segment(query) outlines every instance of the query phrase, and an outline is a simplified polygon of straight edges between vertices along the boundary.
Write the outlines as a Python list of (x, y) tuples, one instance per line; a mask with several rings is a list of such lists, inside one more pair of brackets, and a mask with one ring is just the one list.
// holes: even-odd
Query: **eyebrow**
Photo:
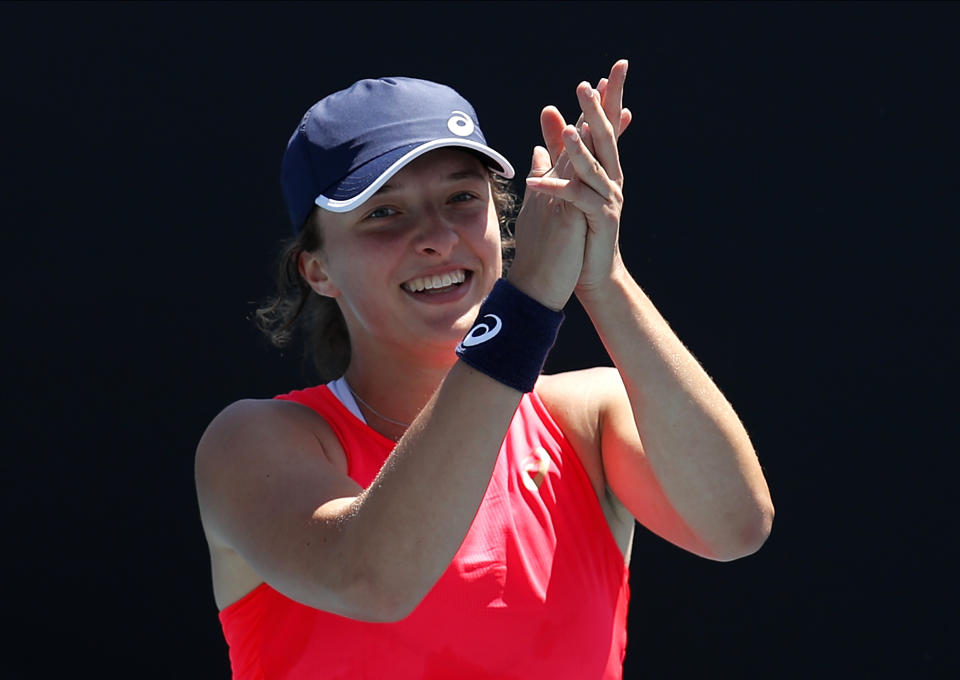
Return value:
[[(478, 170), (472, 169), (466, 169), (454, 172), (445, 177), (442, 182), (453, 182), (468, 179), (477, 179), (486, 180), (486, 176)], [(378, 195), (402, 189), (405, 185), (401, 184), (393, 183), (388, 182), (381, 186), (373, 195)]]

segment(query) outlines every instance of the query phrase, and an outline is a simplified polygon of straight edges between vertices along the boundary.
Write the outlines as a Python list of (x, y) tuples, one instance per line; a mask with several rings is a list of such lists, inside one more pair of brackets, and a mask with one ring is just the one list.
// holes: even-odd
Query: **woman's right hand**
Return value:
[[(583, 211), (558, 195), (539, 190), (527, 189), (515, 227), (516, 253), (507, 278), (517, 288), (551, 309), (562, 309), (580, 281), (586, 252), (588, 224)], [(566, 148), (567, 143), (575, 147), (582, 142), (585, 154), (595, 154), (591, 131), (584, 126), (587, 108), (574, 126), (569, 126), (555, 106), (546, 106), (541, 113), (540, 120), (545, 146), (534, 147), (529, 178), (546, 178), (558, 180), (576, 179), (581, 172), (573, 164)], [(615, 141), (631, 122), (632, 114), (622, 106), (623, 77), (626, 70), (626, 62), (617, 62), (611, 71), (611, 79), (602, 78), (597, 86), (602, 112), (608, 120)]]
[[(559, 310), (565, 306), (578, 282), (583, 262), (587, 225), (583, 213), (565, 200), (535, 191), (526, 191), (515, 227), (516, 251), (507, 279), (516, 287), (548, 308)], [(544, 146), (534, 146), (529, 177), (558, 177), (557, 166)], [(556, 107), (546, 107), (541, 114), (541, 124), (545, 140), (553, 139), (555, 131), (567, 125)]]

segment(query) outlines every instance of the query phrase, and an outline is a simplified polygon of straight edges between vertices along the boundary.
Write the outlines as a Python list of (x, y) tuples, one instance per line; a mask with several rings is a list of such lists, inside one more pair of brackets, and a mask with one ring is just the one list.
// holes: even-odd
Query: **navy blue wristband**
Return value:
[(531, 392), (555, 341), (564, 316), (563, 311), (553, 311), (520, 291), (504, 279), (500, 279), (482, 304), (475, 325), (457, 347), (456, 351), (461, 360), (477, 370), (508, 386), (523, 392)]

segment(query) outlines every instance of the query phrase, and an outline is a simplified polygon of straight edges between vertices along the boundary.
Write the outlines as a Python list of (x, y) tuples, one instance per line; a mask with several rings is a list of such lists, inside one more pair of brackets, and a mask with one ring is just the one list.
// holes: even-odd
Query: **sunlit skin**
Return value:
[[(242, 400), (225, 409), (206, 430), (197, 452), (198, 497), (211, 552), (215, 596), (222, 609), (265, 581), (287, 596), (312, 607), (367, 621), (396, 621), (410, 614), (446, 570), (479, 508), (503, 439), (522, 395), (455, 358), (454, 350), (501, 272), (500, 236), (486, 169), (473, 155), (450, 148), (424, 155), (393, 176), (377, 194), (353, 212), (321, 214), (323, 249), (300, 257), (300, 272), (315, 292), (335, 299), (345, 314), (353, 350), (346, 376), (352, 388), (390, 421), (363, 410), (372, 429), (399, 442), (372, 484), (365, 490), (349, 477), (346, 453), (331, 426), (309, 407), (276, 400)], [(632, 118), (621, 102), (627, 63), (619, 60), (596, 88), (581, 82), (576, 91), (583, 117), (570, 126), (553, 106), (540, 115), (545, 146), (534, 149), (523, 207), (517, 221), (517, 256), (507, 278), (517, 288), (545, 306), (560, 310), (575, 293), (616, 366), (539, 377), (536, 390), (583, 463), (615, 540), (627, 561), (635, 521), (684, 549), (714, 560), (736, 559), (759, 549), (771, 529), (774, 508), (749, 437), (729, 403), (680, 341), (623, 264), (618, 247), (623, 180), (616, 139)], [(433, 296), (408, 290), (415, 278), (463, 270), (464, 283)]]
[[(350, 334), (352, 357), (346, 378), (358, 393), (397, 419), (411, 421), (456, 359), (454, 349), (474, 321), (480, 304), (500, 275), (502, 265), (499, 223), (491, 194), (487, 170), (473, 154), (451, 148), (432, 151), (411, 162), (360, 207), (345, 213), (324, 212), (320, 221), (324, 243), (322, 251), (301, 255), (300, 272), (318, 294), (335, 298), (344, 315)], [(402, 284), (427, 275), (448, 273), (455, 270), (466, 270), (466, 280), (449, 293), (410, 293)], [(390, 395), (385, 388), (412, 380), (415, 387), (404, 395)]]

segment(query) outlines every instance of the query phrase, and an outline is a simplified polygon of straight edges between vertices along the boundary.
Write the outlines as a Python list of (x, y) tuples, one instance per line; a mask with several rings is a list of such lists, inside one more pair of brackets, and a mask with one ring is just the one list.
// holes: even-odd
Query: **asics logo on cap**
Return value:
[(450, 131), (455, 135), (465, 137), (471, 135), (474, 131), (475, 127), (474, 123), (467, 113), (455, 110), (450, 113), (454, 114), (448, 119), (447, 126)]
[(459, 349), (479, 345), (495, 337), (500, 331), (502, 327), (502, 321), (497, 315), (491, 314), (485, 314), (483, 319), (492, 318), (495, 325), (492, 327), (486, 323), (477, 323), (460, 343)]

